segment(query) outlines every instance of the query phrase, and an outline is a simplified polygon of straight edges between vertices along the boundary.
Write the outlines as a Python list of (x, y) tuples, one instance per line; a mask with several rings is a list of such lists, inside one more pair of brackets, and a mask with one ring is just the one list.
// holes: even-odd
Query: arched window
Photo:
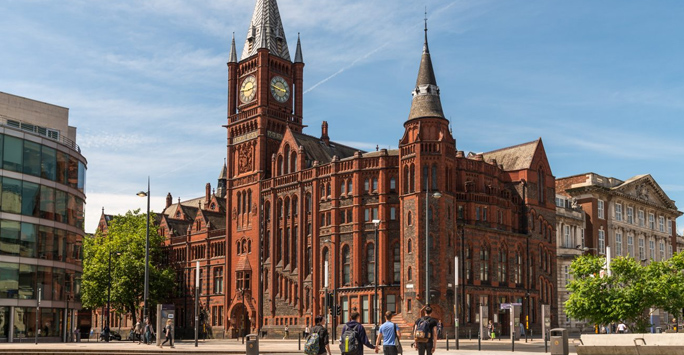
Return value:
[(347, 194), (350, 195), (353, 193), (353, 184), (352, 179), (349, 179), (347, 182)]
[(372, 190), (373, 192), (377, 192), (378, 190), (378, 181), (377, 177), (373, 177), (372, 182)]
[(370, 191), (370, 181), (367, 177), (364, 181), (364, 192), (367, 193)]
[(410, 176), (409, 180), (410, 182), (410, 191), (411, 193), (415, 191), (415, 180), (416, 182), (415, 165), (413, 164), (411, 164), (410, 171)]
[(367, 247), (366, 259), (367, 269), (367, 278), (368, 284), (375, 284), (375, 269), (376, 265), (375, 260), (375, 249), (374, 244), (370, 243)]
[(342, 181), (340, 187), (340, 193), (341, 195), (345, 195), (345, 193), (346, 181)]
[(393, 247), (393, 284), (396, 284), (400, 283), (401, 269), (401, 258), (400, 247), (399, 243), (395, 243)]
[(342, 269), (343, 273), (342, 277), (343, 285), (350, 285), (351, 283), (351, 263), (349, 246), (345, 245), (342, 250), (342, 257), (343, 267)]
[(291, 172), (290, 169), (289, 160), (289, 156), (290, 150), (289, 145), (286, 145), (284, 149), (284, 163), (283, 174), (287, 174)]
[(407, 223), (409, 226), (412, 225), (412, 212), (410, 211), (408, 211), (407, 216)]
[(252, 200), (252, 193), (251, 189), (247, 191), (247, 210), (248, 214), (252, 212), (251, 210)]
[(326, 196), (329, 197), (331, 196), (331, 185), (332, 184), (328, 183), (326, 185), (326, 192), (327, 192)]
[(427, 191), (429, 188), (429, 169), (428, 165), (424, 165), (423, 168), (423, 182), (422, 186), (423, 190)]
[[(328, 249), (327, 247), (323, 249), (323, 266), (328, 265), (328, 277), (330, 277), (330, 273), (329, 254)], [(326, 273), (325, 274), (325, 269), (321, 274), (322, 284), (323, 286), (330, 285), (329, 280), (326, 281), (324, 278)]]
[(307, 271), (306, 275), (310, 275), (312, 272), (312, 268), (313, 262), (312, 257), (313, 257), (312, 253), (312, 249), (309, 245), (309, 247), (307, 247), (307, 262), (306, 271)]
[(396, 178), (394, 177), (393, 176), (390, 180), (390, 191), (394, 192), (395, 190), (396, 192)]
[(242, 200), (242, 196), (241, 192), (237, 192), (237, 213), (239, 216), (242, 212), (241, 213)]
[(408, 281), (412, 281), (412, 268), (410, 267), (408, 267), (407, 272), (407, 279)]
[(412, 239), (408, 239), (407, 246), (407, 253), (412, 253)]
[(432, 166), (432, 174), (431, 185), (433, 190), (437, 190), (438, 188), (438, 186), (437, 181), (438, 183), (437, 176), (437, 166), (438, 165), (434, 164)]
[(283, 167), (284, 161), (282, 155), (278, 155), (277, 160), (277, 174), (278, 176), (283, 175), (284, 165)]
[(297, 154), (294, 150), (291, 154), (290, 165), (290, 172), (294, 173), (295, 172), (297, 171)]
[(409, 187), (409, 168), (408, 166), (404, 166), (404, 174), (403, 189), (403, 193), (406, 194), (410, 192)]

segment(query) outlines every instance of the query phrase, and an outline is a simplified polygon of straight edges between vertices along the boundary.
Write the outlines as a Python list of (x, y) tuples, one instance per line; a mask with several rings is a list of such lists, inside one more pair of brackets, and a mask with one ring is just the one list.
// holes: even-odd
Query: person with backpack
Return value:
[(414, 327), (414, 339), (419, 355), (429, 355), (435, 352), (437, 345), (437, 327), (438, 323), (437, 320), (431, 317), (432, 309), (428, 304), (424, 309), (425, 316), (422, 317), (416, 320)]
[(339, 344), (342, 355), (363, 355), (363, 345), (371, 349), (375, 349), (374, 345), (370, 343), (365, 330), (363, 326), (358, 322), (359, 314), (356, 310), (350, 313), (350, 321), (345, 324), (342, 329), (342, 332)]
[(331, 355), (331, 351), (329, 345), (329, 334), (327, 329), (322, 325), (324, 318), (321, 314), (315, 317), (315, 325), (311, 331), (311, 333), (306, 342), (304, 348), (304, 353), (308, 355), (320, 355), (324, 354)]
[(398, 355), (400, 352), (400, 341), (401, 335), (398, 326), (394, 323), (390, 321), (394, 313), (388, 310), (385, 314), (386, 322), (380, 326), (376, 341), (375, 353), (377, 354), (379, 351), (382, 339), (383, 353), (386, 355)]
[(158, 347), (163, 348), (163, 345), (170, 341), (170, 347), (174, 349), (173, 338), (173, 323), (172, 319), (168, 319), (166, 325), (164, 329), (165, 339)]

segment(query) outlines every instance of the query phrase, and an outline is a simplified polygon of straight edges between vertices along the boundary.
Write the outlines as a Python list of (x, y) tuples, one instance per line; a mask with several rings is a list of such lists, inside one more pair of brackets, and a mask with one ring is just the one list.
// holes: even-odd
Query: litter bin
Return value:
[(247, 334), (246, 337), (245, 341), (246, 345), (246, 355), (258, 355), (259, 353), (259, 343), (258, 336), (255, 334)]
[(568, 336), (568, 330), (564, 328), (556, 328), (550, 330), (550, 344), (551, 342), (550, 351), (551, 355), (569, 355)]

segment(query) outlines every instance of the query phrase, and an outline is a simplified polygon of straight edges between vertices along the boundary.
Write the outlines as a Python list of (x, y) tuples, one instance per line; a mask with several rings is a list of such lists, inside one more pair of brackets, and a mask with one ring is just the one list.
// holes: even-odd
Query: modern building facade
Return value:
[[(76, 311), (81, 308), (80, 299), (82, 240), (84, 232), (85, 177), (87, 162), (76, 143), (76, 128), (68, 125), (68, 109), (0, 92), (0, 337), (0, 341), (18, 341), (36, 336), (36, 323), (40, 341), (63, 341), (76, 322)], [(36, 308), (40, 298), (40, 312)]]
[[(581, 209), (584, 215), (585, 226), (583, 239), (575, 235), (574, 243), (585, 250), (572, 251), (572, 243), (565, 243), (565, 234), (559, 230), (558, 254), (574, 256), (586, 252), (605, 255), (609, 247), (611, 252), (611, 257), (630, 256), (644, 263), (670, 258), (681, 246), (676, 229), (676, 218), (683, 215), (651, 175), (637, 175), (625, 181), (592, 173), (556, 179), (557, 201), (566, 201), (565, 206), (569, 206), (573, 214)], [(572, 218), (568, 216), (568, 208), (557, 207), (558, 223), (564, 223), (563, 232), (567, 226), (578, 226), (580, 217)], [(570, 257), (558, 258), (559, 270), (559, 288), (568, 281), (560, 277), (566, 277), (565, 268), (572, 261)], [(665, 323), (668, 317), (664, 315), (659, 318)], [(561, 303), (560, 314), (564, 317)]]
[[(406, 327), (413, 323), (428, 302), (449, 331), (453, 333), (457, 293), (461, 331), (477, 328), (479, 305), (487, 308), (490, 317), (507, 333), (510, 319), (500, 308), (501, 303), (520, 303), (534, 331), (541, 327), (541, 305), (548, 304), (556, 311), (556, 221), (554, 180), (541, 139), (486, 153), (467, 153), (458, 149), (443, 110), (426, 34), (410, 111), (403, 123), (405, 130), (397, 149), (366, 152), (330, 140), (328, 123), (323, 121), (319, 136), (304, 134), (303, 55), (299, 39), (292, 60), (275, 0), (257, 0), (240, 58), (233, 39), (228, 64), (227, 162), (215, 192), (207, 185), (205, 197), (173, 203), (169, 194), (159, 231), (167, 237), (169, 262), (179, 269), (176, 309), (185, 325), (193, 324), (194, 263), (200, 262), (202, 318), (218, 332), (231, 336), (261, 330), (270, 335), (282, 333), (283, 329), (300, 330), (332, 306), (340, 308), (340, 316), (329, 317), (330, 324), (342, 324), (355, 309), (366, 325), (381, 321), (375, 316), (389, 310), (398, 313), (394, 320)], [(454, 283), (456, 267), (460, 268), (459, 288)]]

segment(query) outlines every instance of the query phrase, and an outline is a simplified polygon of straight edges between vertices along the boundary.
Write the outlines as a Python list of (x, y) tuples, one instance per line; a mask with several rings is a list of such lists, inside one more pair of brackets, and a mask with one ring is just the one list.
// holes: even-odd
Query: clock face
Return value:
[(253, 75), (251, 75), (244, 79), (240, 87), (239, 97), (242, 102), (245, 103), (252, 101), (255, 97), (257, 88), (256, 79)]
[(276, 76), (272, 78), (270, 85), (271, 92), (275, 99), (279, 102), (284, 102), (288, 100), (290, 95), (290, 91), (288, 83), (280, 76)]

